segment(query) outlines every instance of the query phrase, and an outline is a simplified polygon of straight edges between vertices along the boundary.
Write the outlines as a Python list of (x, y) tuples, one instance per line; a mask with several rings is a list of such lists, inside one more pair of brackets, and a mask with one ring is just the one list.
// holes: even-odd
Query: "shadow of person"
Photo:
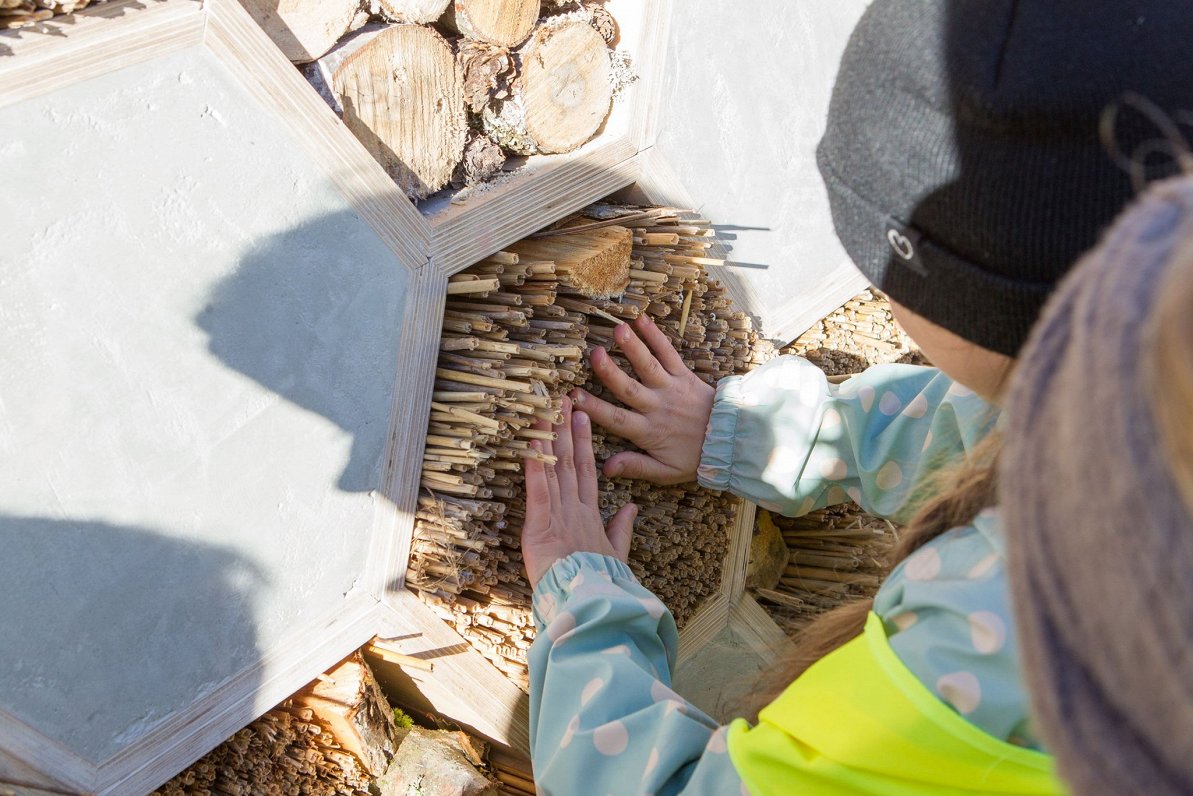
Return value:
[(266, 585), (262, 574), (252, 562), (222, 547), (169, 538), (152, 530), (88, 520), (60, 520), (0, 513), (0, 582), (6, 607), (0, 617), (0, 708), (85, 758), (100, 763), (136, 741), (155, 725), (246, 671), (255, 670), (260, 659), (254, 617), (254, 594)]
[(355, 213), (339, 211), (266, 238), (243, 256), (236, 270), (217, 285), (194, 322), (208, 335), (208, 350), (222, 362), (283, 397), (335, 423), (352, 437), (351, 453), (337, 484), (341, 490), (360, 493), (376, 488), (380, 482), (398, 365), (399, 331), (402, 322), (407, 273), (399, 267), (393, 255)]

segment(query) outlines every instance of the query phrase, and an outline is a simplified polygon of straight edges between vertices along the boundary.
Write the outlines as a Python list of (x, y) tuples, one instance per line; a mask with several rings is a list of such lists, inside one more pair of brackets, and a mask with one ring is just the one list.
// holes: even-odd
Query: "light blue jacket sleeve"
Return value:
[(741, 781), (727, 753), (726, 730), (670, 689), (678, 636), (673, 618), (661, 601), (638, 583), (626, 564), (594, 553), (576, 553), (555, 563), (534, 590), (534, 611), (538, 632), (529, 654), (530, 682), (530, 741), (536, 784), (544, 796), (574, 796), (578, 794), (685, 794), (689, 796), (741, 793)]
[(783, 356), (746, 375), (720, 381), (697, 475), (706, 488), (731, 491), (771, 511), (793, 517), (850, 499), (872, 514), (901, 521), (914, 511), (916, 490), (934, 470), (957, 460), (980, 441), (993, 425), (998, 413), (989, 404), (936, 369), (909, 365), (877, 365), (837, 386), (829, 383), (821, 370), (800, 357)]

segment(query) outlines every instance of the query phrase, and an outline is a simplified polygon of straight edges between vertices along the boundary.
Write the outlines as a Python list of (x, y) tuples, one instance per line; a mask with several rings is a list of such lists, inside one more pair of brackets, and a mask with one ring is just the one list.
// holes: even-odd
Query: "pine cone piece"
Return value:
[(508, 50), (502, 47), (461, 37), (457, 43), (457, 62), (463, 75), (466, 108), (478, 116), (490, 101), (503, 99), (509, 96), (509, 88), (517, 73), (513, 59)]

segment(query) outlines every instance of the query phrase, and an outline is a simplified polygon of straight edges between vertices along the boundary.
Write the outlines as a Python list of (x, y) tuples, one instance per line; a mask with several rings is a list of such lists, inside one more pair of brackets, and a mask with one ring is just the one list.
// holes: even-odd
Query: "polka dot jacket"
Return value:
[[(539, 789), (546, 794), (737, 794), (745, 791), (726, 751), (725, 728), (670, 690), (678, 638), (672, 616), (620, 561), (582, 552), (557, 562), (534, 589), (534, 608), (539, 634), (530, 651), (532, 753)], [(990, 429), (998, 416), (991, 406), (935, 369), (900, 365), (876, 366), (838, 386), (829, 384), (820, 369), (797, 357), (782, 357), (747, 375), (720, 382), (698, 474), (704, 487), (730, 490), (772, 511), (794, 516), (851, 498), (875, 515), (905, 521), (927, 475), (963, 457)], [(1001, 740), (1036, 747), (1027, 722), (1027, 698), (1019, 678), (1006, 582), (1004, 548), (996, 514), (987, 511), (970, 525), (939, 536), (894, 570), (874, 602), (898, 657), (928, 688), (977, 727)]]

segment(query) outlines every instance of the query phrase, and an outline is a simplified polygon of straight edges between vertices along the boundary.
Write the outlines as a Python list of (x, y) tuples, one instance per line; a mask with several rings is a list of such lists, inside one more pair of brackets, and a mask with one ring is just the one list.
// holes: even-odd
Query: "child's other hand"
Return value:
[[(534, 442), (535, 449), (558, 458), (554, 465), (531, 459), (525, 460), (526, 509), (522, 535), (523, 560), (532, 589), (556, 561), (576, 552), (595, 552), (627, 562), (637, 508), (632, 502), (622, 507), (605, 528), (599, 511), (597, 472), (592, 444), (590, 419), (582, 412), (573, 412), (571, 402), (565, 398), (562, 424), (552, 429), (558, 436), (555, 442)], [(535, 428), (547, 431), (547, 424), (541, 421)]]
[(646, 453), (623, 452), (609, 458), (602, 469), (608, 477), (638, 478), (662, 484), (686, 483), (695, 479), (706, 429), (712, 410), (716, 390), (703, 382), (685, 366), (681, 357), (664, 334), (646, 315), (635, 320), (634, 328), (623, 324), (614, 329), (614, 338), (632, 365), (640, 381), (630, 377), (615, 364), (604, 348), (594, 350), (590, 359), (595, 374), (610, 391), (635, 412), (609, 403), (581, 390), (572, 393), (577, 406), (589, 414), (593, 421), (631, 442)]

